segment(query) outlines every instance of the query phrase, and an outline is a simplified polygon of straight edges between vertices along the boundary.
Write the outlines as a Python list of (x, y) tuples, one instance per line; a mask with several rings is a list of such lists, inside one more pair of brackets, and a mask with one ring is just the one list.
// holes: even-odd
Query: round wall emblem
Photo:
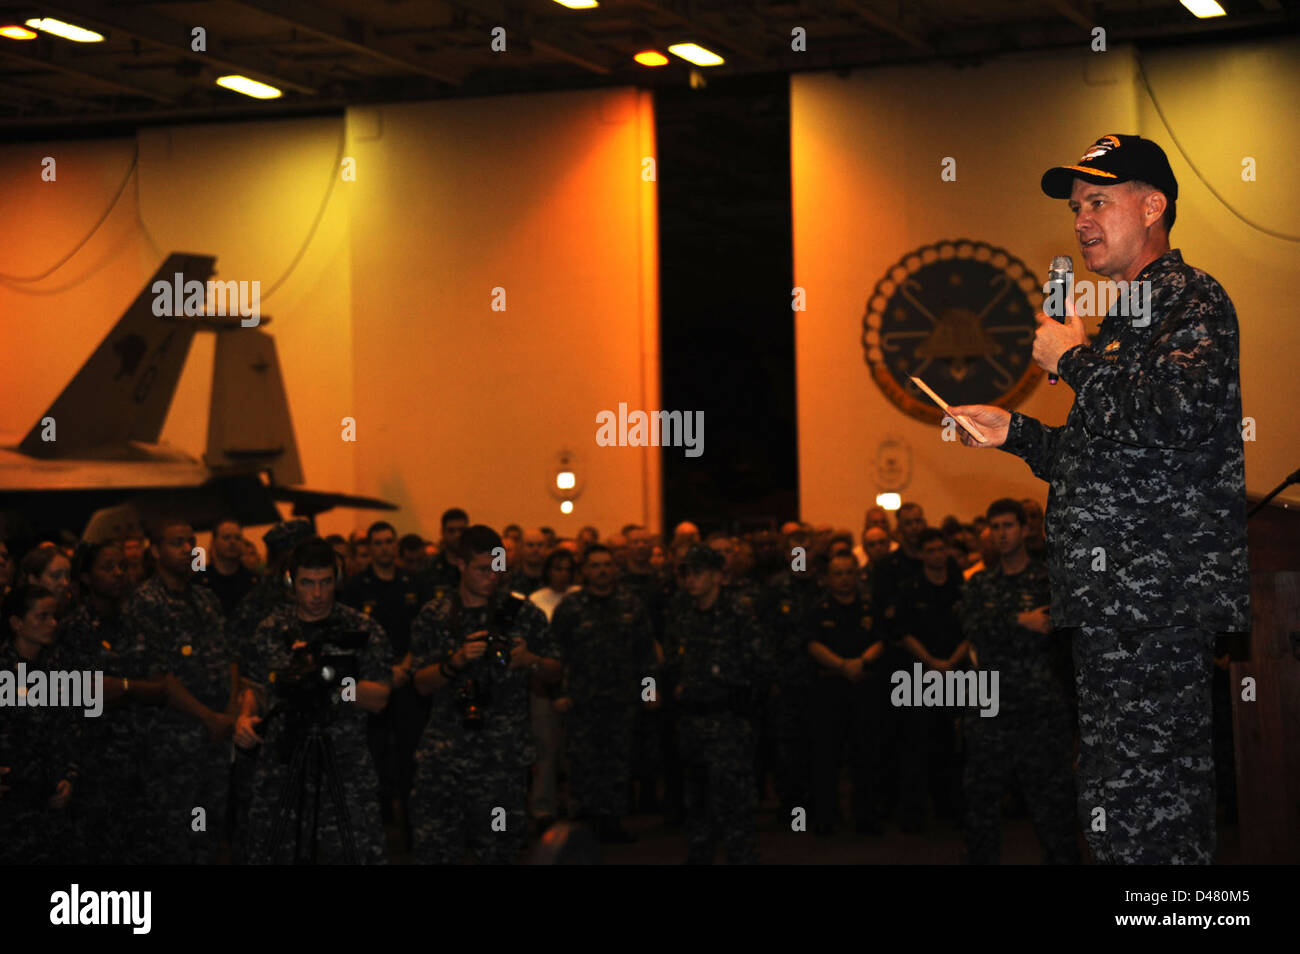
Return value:
[(962, 239), (941, 241), (906, 254), (879, 280), (867, 304), (861, 340), (872, 376), (891, 402), (907, 415), (938, 425), (944, 413), (908, 380), (917, 375), (952, 405), (983, 403), (1012, 408), (1030, 392), (1044, 372), (1031, 360), (1036, 315), (1043, 303), (1042, 286), (1033, 271), (1008, 252), (979, 241)]

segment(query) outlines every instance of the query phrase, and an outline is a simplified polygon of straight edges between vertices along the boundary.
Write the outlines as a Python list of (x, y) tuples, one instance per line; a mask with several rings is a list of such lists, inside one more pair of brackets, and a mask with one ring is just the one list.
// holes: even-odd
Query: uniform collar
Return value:
[(292, 621), (299, 626), (307, 626), (324, 625), (339, 620), (344, 611), (343, 605), (336, 599), (332, 606), (329, 614), (325, 617), (318, 620), (308, 621), (301, 619), (297, 614), (297, 607), (295, 603), (288, 606)]
[(1137, 276), (1137, 281), (1146, 280), (1154, 280), (1184, 265), (1180, 249), (1171, 249), (1146, 265)]

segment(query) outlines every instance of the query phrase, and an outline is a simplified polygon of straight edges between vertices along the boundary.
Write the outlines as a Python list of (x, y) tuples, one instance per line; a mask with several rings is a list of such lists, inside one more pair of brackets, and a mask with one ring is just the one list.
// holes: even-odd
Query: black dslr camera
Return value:
[(527, 601), (511, 594), (494, 612), (488, 623), (486, 645), (482, 659), (486, 661), (486, 671), (478, 678), (465, 678), (456, 689), (455, 697), (462, 711), (462, 726), (468, 729), (480, 729), (483, 725), (484, 710), (491, 702), (491, 692), (494, 672), (508, 670), (511, 657), (511, 641), (510, 631)]
[(497, 608), (488, 624), (488, 633), (487, 646), (484, 657), (488, 659), (493, 668), (504, 670), (509, 667), (512, 641), (509, 632), (523, 607), (527, 601), (512, 594)]

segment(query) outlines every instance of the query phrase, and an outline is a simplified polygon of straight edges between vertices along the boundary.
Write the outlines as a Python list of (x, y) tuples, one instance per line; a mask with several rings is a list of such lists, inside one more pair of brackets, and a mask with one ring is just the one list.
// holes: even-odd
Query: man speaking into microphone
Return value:
[(984, 405), (954, 406), (989, 438), (984, 446), (962, 433), (964, 444), (1013, 452), (1050, 486), (1046, 521), (1052, 626), (1071, 629), (1079, 711), (1079, 813), (1095, 862), (1128, 864), (1211, 863), (1215, 847), (1215, 805), (1211, 740), (1211, 664), (1215, 634), (1249, 628), (1249, 590), (1237, 319), (1232, 303), (1217, 280), (1186, 263), (1169, 242), (1179, 186), (1160, 146), (1136, 135), (1106, 135), (1091, 146), (1077, 164), (1048, 169), (1040, 185), (1051, 198), (1068, 199), (1085, 268), (1118, 283), (1149, 283), (1149, 311), (1137, 317), (1117, 304), (1104, 319), (1091, 346), (1071, 304), (1063, 324), (1039, 314), (1032, 359), (1074, 391), (1074, 401), (1064, 426), (1049, 426), (1019, 413)]

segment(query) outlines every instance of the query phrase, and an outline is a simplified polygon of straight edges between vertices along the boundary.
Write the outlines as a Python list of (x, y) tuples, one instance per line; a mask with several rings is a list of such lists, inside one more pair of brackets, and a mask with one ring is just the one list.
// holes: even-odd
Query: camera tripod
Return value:
[[(306, 730), (305, 735), (295, 748), (290, 764), (288, 776), (283, 784), (277, 803), (276, 818), (267, 849), (267, 857), (272, 860), (284, 842), (291, 817), (295, 826), (294, 864), (317, 864), (321, 799), (323, 782), (333, 804), (346, 864), (358, 864), (359, 859), (353, 830), (332, 741), (321, 724), (314, 722)], [(303, 857), (303, 814), (308, 791), (308, 765), (314, 766), (309, 857)]]

